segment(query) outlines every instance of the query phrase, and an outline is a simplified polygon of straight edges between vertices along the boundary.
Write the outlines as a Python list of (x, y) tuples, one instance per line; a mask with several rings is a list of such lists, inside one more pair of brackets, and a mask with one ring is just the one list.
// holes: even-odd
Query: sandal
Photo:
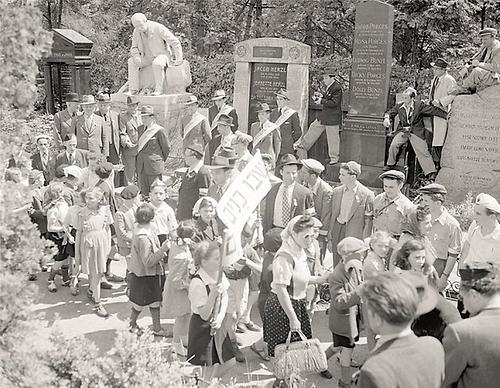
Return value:
[(264, 361), (270, 361), (270, 357), (265, 350), (261, 350), (257, 349), (253, 344), (252, 346), (251, 344), (250, 349), (254, 352)]

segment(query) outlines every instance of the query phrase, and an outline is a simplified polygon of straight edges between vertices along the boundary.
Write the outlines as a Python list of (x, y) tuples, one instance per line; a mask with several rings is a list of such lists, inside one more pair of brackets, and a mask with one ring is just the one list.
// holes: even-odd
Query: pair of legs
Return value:
[(470, 73), (464, 80), (462, 84), (462, 88), (467, 88), (465, 89), (480, 91), (486, 88), (500, 83), (500, 81), (498, 78), (494, 78), (494, 74), (492, 72), (476, 67)]
[(249, 291), (246, 306), (246, 308), (244, 308), (243, 312), (239, 321), (240, 322), (246, 325), (250, 325), (252, 324), (251, 317), (251, 312), (253, 307), (257, 302), (259, 295), (259, 291)]
[(152, 183), (157, 179), (162, 180), (162, 174), (148, 175), (141, 171), (142, 172), (138, 172), (138, 180), (140, 191), (143, 196), (148, 196), (149, 194)]
[(323, 132), (326, 131), (327, 140), (328, 146), (328, 152), (330, 160), (330, 163), (338, 163), (340, 156), (340, 144), (339, 125), (327, 125), (321, 124), (319, 120), (315, 120), (309, 127), (308, 131), (306, 132), (301, 140), (299, 140), (299, 147), (301, 147), (308, 151), (314, 144), (318, 139)]
[(168, 62), (168, 55), (157, 55), (154, 59), (143, 57), (140, 58), (140, 63), (136, 63), (135, 58), (129, 58), (128, 63), (128, 68), (129, 90), (131, 93), (137, 92), (141, 89), (140, 70), (145, 68), (151, 65), (154, 78), (154, 94), (163, 94), (163, 87), (165, 79), (165, 68)]
[[(156, 334), (161, 334), (162, 330), (160, 318), (160, 302), (155, 302), (149, 306), (150, 313), (152, 318), (153, 328), (153, 332), (156, 336)], [(137, 324), (137, 320), (144, 307), (136, 305), (137, 304), (132, 304), (131, 310), (130, 323), (130, 328), (133, 330), (139, 328)]]
[(124, 165), (124, 173), (128, 184), (133, 184), (136, 180), (136, 155), (122, 155), (122, 161)]
[[(340, 364), (341, 368), (341, 378), (339, 381), (339, 387), (349, 386), (352, 378), (352, 369), (351, 365), (354, 346), (352, 348), (350, 347), (335, 346), (334, 342), (326, 351), (326, 358), (329, 359), (335, 355), (339, 355)], [(343, 383), (344, 385), (340, 384)]]
[(435, 164), (428, 148), (426, 141), (411, 133), (409, 134), (403, 134), (402, 132), (398, 132), (394, 137), (389, 148), (387, 164), (388, 166), (392, 166), (396, 165), (400, 147), (410, 141), (416, 155), (419, 163), (423, 171), (426, 176), (436, 172)]
[(175, 318), (173, 329), (173, 342), (176, 349), (177, 353), (183, 354), (186, 352), (185, 349), (187, 347), (188, 341), (189, 324), (191, 316), (191, 314), (189, 313)]

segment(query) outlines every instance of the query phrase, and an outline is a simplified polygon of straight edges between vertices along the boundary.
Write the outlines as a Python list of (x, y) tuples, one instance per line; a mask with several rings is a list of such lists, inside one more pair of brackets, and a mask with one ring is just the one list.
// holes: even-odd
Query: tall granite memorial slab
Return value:
[(352, 64), (350, 79), (348, 114), (343, 124), (343, 130), (341, 138), (341, 161), (356, 160), (363, 166), (361, 180), (373, 188), (381, 185), (378, 176), (381, 172), (385, 161), (386, 132), (382, 124), (385, 110), (386, 111), (390, 85), (390, 77), (392, 58), (392, 50), (394, 11), (392, 6), (379, 1), (368, 1), (357, 5), (356, 14)]
[(446, 186), (448, 191), (448, 199), (455, 201), (462, 201), (468, 192), (478, 193), (485, 192), (500, 199), (500, 85), (490, 87), (476, 94), (456, 97), (452, 105), (448, 126), (448, 132), (442, 154), (441, 165), (442, 167), (437, 177), (437, 182)]
[(272, 108), (276, 108), (276, 98), (274, 93), (281, 88), (286, 88), (290, 97), (290, 107), (298, 111), (303, 127), (307, 122), (309, 66), (311, 59), (311, 51), (310, 46), (293, 40), (274, 38), (259, 38), (236, 43), (234, 50), (234, 58), (236, 65), (233, 105), (238, 113), (240, 130), (248, 132), (251, 124), (257, 120), (256, 108), (259, 102), (267, 102)]

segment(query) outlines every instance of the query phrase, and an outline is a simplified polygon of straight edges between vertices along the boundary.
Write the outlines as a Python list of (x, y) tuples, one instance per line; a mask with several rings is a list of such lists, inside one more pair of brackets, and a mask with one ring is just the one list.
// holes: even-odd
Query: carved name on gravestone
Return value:
[(446, 186), (448, 190), (448, 198), (454, 201), (462, 201), (468, 192), (472, 192), (476, 194), (480, 192), (486, 192), (498, 198), (500, 197), (500, 86), (493, 86), (473, 95), (459, 96), (455, 99), (452, 105), (451, 114), (448, 124), (448, 132), (442, 155), (441, 163), (442, 167), (436, 181)]
[(286, 88), (290, 97), (290, 107), (297, 110), (303, 124), (307, 118), (309, 65), (311, 61), (311, 51), (310, 46), (292, 40), (275, 38), (259, 38), (240, 42), (235, 45), (234, 58), (236, 65), (233, 105), (238, 113), (240, 130), (247, 132), (253, 122), (257, 121), (256, 108), (258, 103), (267, 102), (272, 108), (276, 107), (276, 98), (274, 93), (281, 88)]
[(385, 130), (382, 124), (384, 112), (387, 108), (387, 102), (390, 84), (390, 77), (392, 58), (392, 50), (394, 11), (392, 6), (379, 1), (367, 1), (356, 6), (356, 15), (352, 66), (350, 79), (349, 100), (349, 111), (344, 123), (341, 141), (341, 161), (358, 160), (363, 166), (361, 180), (371, 186), (381, 186), (378, 177), (384, 164), (386, 139)]

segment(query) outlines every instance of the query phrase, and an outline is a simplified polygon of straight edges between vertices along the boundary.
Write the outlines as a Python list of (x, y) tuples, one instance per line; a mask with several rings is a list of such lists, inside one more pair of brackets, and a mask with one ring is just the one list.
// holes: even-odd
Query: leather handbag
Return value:
[(284, 344), (280, 344), (275, 347), (275, 351), (274, 372), (277, 378), (282, 379), (287, 379), (293, 374), (299, 374), (304, 375), (318, 373), (327, 369), (327, 361), (325, 353), (321, 348), (320, 342), (317, 338), (311, 339), (306, 338), (302, 331), (297, 332), (302, 340), (290, 343), (292, 332), (291, 330), (288, 335), (287, 340)]

